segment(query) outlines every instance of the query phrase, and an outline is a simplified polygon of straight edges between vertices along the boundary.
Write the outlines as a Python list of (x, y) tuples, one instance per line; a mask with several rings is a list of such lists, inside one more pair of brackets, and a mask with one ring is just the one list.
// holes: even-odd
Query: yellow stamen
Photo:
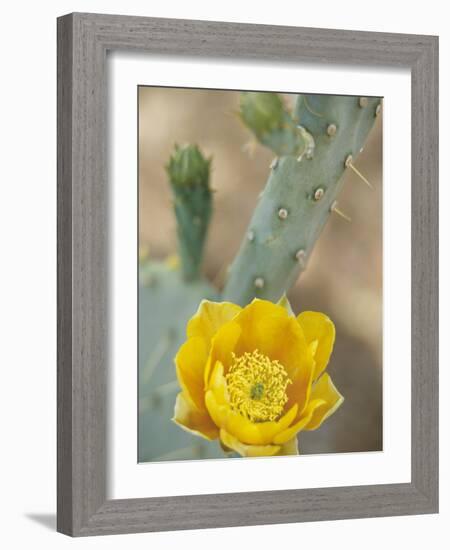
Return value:
[(281, 415), (288, 400), (286, 392), (288, 384), (292, 383), (284, 367), (277, 360), (273, 360), (255, 350), (251, 352), (247, 352), (239, 357), (232, 353), (233, 362), (226, 376), (227, 386), (231, 404), (233, 409), (253, 422), (259, 422), (274, 421)]

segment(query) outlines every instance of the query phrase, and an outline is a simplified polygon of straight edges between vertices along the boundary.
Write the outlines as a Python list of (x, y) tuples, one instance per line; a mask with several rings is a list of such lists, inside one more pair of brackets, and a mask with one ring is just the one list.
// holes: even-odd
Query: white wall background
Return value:
[[(367, 550), (400, 544), (409, 549), (428, 547), (439, 540), (448, 540), (448, 523), (450, 519), (450, 488), (449, 484), (450, 444), (448, 425), (450, 406), (447, 396), (450, 378), (448, 348), (441, 351), (441, 512), (439, 516), (375, 519), (307, 524), (254, 527), (71, 540), (54, 532), (55, 497), (56, 325), (56, 130), (56, 16), (73, 11), (84, 11), (186, 18), (440, 35), (441, 98), (450, 98), (450, 34), (445, 4), (439, 0), (413, 1), (407, 4), (386, 0), (365, 4), (358, 0), (323, 0), (320, 4), (279, 0), (275, 3), (232, 0), (226, 2), (167, 0), (163, 2), (111, 0), (107, 3), (96, 0), (66, 0), (39, 2), (16, 0), (4, 4), (1, 12), (0, 83), (0, 240), (0, 322), (0, 418), (1, 426), (0, 487), (1, 541), (4, 548), (41, 547), (48, 549), (72, 547), (127, 548), (170, 548), (180, 544), (186, 548), (273, 547), (284, 544), (305, 548), (312, 546)], [(449, 101), (442, 101), (441, 106), (441, 234), (442, 240), (441, 281), (450, 280), (449, 241), (450, 223), (446, 208), (450, 203), (450, 171), (446, 160), (450, 149), (449, 126)], [(450, 325), (446, 313), (450, 304), (448, 286), (441, 285), (443, 342)]]

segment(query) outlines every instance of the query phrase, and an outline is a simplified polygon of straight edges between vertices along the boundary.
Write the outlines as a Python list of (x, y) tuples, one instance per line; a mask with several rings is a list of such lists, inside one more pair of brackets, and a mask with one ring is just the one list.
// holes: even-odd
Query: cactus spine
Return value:
[[(342, 176), (359, 153), (379, 111), (380, 99), (344, 96), (298, 95), (293, 117), (297, 127), (288, 129), (296, 134), (292, 138), (302, 138), (290, 152), (275, 159), (265, 188), (254, 211), (247, 234), (252, 235), (252, 239), (245, 238), (231, 267), (222, 299), (245, 305), (255, 297), (276, 301), (292, 286), (305, 266), (313, 247), (331, 212), (335, 208), (336, 200), (343, 183)], [(254, 135), (264, 144), (271, 143), (270, 132), (261, 139), (258, 125)], [(243, 120), (249, 122), (252, 131), (256, 124), (247, 117), (242, 116)], [(281, 115), (274, 110), (271, 114), (281, 119)], [(280, 148), (269, 146), (278, 155)], [(275, 131), (279, 133), (280, 125), (274, 125)], [(299, 151), (301, 142), (304, 149)]]

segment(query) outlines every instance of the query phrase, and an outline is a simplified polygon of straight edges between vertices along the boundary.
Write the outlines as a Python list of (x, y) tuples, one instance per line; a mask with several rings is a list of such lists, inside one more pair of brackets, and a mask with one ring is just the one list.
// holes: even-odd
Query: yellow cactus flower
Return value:
[(325, 371), (334, 345), (335, 329), (333, 322), (323, 313), (306, 311), (295, 317), (286, 299), (278, 304), (256, 299), (244, 309), (230, 302), (219, 303), (203, 301), (187, 326), (187, 340), (180, 348), (175, 359), (177, 375), (182, 391), (177, 396), (173, 420), (181, 427), (191, 433), (210, 440), (219, 439), (224, 451), (233, 451), (245, 457), (298, 454), (297, 435), (301, 430), (315, 430), (342, 404), (343, 398)]

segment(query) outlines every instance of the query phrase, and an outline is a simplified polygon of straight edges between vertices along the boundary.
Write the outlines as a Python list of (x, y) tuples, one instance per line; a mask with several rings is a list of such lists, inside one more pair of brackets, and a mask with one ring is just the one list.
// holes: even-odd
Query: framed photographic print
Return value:
[(74, 536), (307, 521), (438, 512), (437, 218), (437, 37), (71, 13), (58, 22), (58, 531)]

